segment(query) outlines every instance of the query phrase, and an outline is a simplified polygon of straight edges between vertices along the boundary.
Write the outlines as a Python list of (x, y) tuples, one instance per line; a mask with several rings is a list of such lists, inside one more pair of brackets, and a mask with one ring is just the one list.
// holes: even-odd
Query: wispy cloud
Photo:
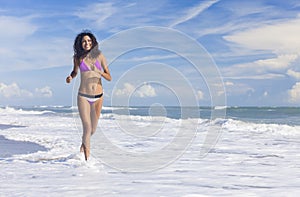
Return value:
[(16, 45), (21, 41), (22, 41), (27, 37), (33, 34), (38, 28), (38, 26), (32, 23), (32, 19), (34, 19), (30, 16), (26, 17), (20, 17), (8, 16), (2, 15), (4, 16), (0, 16), (0, 26), (4, 28), (0, 31), (0, 37), (6, 39), (1, 39), (1, 48), (4, 47), (3, 44), (12, 44)]
[(295, 76), (291, 71), (287, 72), (292, 66), (295, 61), (299, 59), (300, 55), (300, 43), (298, 36), (300, 33), (300, 19), (298, 18), (296, 19), (288, 20), (266, 25), (259, 27), (249, 29), (239, 32), (233, 33), (230, 35), (224, 37), (226, 40), (236, 44), (237, 46), (242, 47), (246, 49), (256, 51), (260, 51), (260, 53), (266, 53), (273, 54), (274, 58), (268, 58), (260, 59), (250, 62), (237, 64), (223, 69), (225, 77), (233, 77), (237, 78), (237, 76), (241, 78), (248, 76), (248, 78), (251, 76), (256, 78), (260, 75), (261, 76), (265, 76), (274, 77), (283, 76), (287, 73), (288, 74)]
[(152, 2), (142, 1), (138, 1), (134, 3), (130, 3), (122, 1), (114, 1), (107, 3), (94, 3), (80, 9), (73, 14), (81, 19), (88, 26), (94, 27), (92, 29), (103, 31), (107, 33), (115, 33), (122, 30), (130, 28), (151, 25), (158, 25), (164, 23), (161, 21), (167, 20), (162, 11), (161, 6), (163, 5), (163, 1), (158, 1), (153, 4)]
[(107, 3), (100, 3), (90, 4), (86, 7), (81, 9), (75, 13), (75, 15), (82, 19), (86, 19), (90, 21), (99, 28), (105, 28), (105, 20), (109, 18), (109, 17), (113, 15), (117, 12), (117, 8), (113, 6), (113, 3), (109, 2)]
[[(289, 20), (294, 19), (298, 14), (297, 10), (292, 10), (288, 12), (284, 11), (284, 15), (282, 14), (283, 10), (277, 6), (268, 4), (268, 2), (260, 1), (220, 1), (218, 4), (218, 12), (214, 12), (214, 14), (203, 17), (201, 21), (206, 21), (196, 24), (198, 25), (192, 24), (189, 27), (189, 33), (192, 32), (197, 37), (214, 34), (215, 35), (231, 35), (239, 32), (248, 31), (248, 30)], [(288, 4), (290, 3), (286, 2)]]
[(237, 95), (242, 95), (251, 93), (255, 92), (255, 89), (246, 84), (242, 83), (236, 83), (228, 81), (224, 84), (226, 87), (226, 93), (228, 96)]
[(0, 32), (1, 41), (0, 52), (0, 60), (1, 64), (7, 64), (7, 60), (9, 60), (9, 67), (6, 67), (6, 71), (17, 70), (36, 69), (59, 66), (68, 65), (71, 63), (71, 50), (72, 42), (67, 38), (61, 38), (56, 36), (46, 35), (44, 37), (36, 36), (36, 33), (42, 28), (34, 22), (36, 16), (19, 17), (7, 16), (0, 16), (0, 26), (6, 29)]
[[(279, 55), (278, 57), (274, 58), (265, 59), (257, 60), (253, 62), (246, 63), (234, 65), (224, 68), (222, 68), (223, 73), (222, 71), (224, 77), (239, 79), (246, 79), (244, 78), (253, 79), (269, 79), (274, 78), (283, 77), (286, 71), (290, 66), (292, 62), (296, 60), (298, 57), (298, 55), (292, 54), (288, 54), (286, 55)], [(278, 74), (281, 73), (283, 74)]]
[(285, 77), (285, 74), (286, 70), (289, 66), (289, 62), (283, 62), (282, 64), (278, 64), (276, 61), (273, 65), (272, 63), (273, 59), (268, 59), (264, 60), (259, 60), (252, 62), (238, 64), (226, 67), (221, 68), (222, 75), (224, 78), (239, 79), (272, 79)]
[(220, 0), (208, 0), (210, 1), (206, 1), (202, 2), (196, 6), (195, 6), (191, 8), (186, 11), (185, 15), (184, 15), (178, 19), (173, 22), (169, 27), (173, 28), (174, 27), (189, 20), (190, 20), (198, 15), (202, 12), (207, 9), (211, 6), (219, 1)]
[(125, 59), (121, 61), (123, 62), (143, 62), (158, 61), (172, 59), (178, 58), (178, 56), (176, 55), (165, 55), (161, 54), (163, 55), (146, 55), (142, 56), (138, 57), (140, 56), (133, 57), (129, 59)]
[(298, 19), (294, 19), (278, 22), (271, 24), (265, 25), (258, 27), (234, 33), (230, 35), (224, 36), (224, 39), (230, 42), (232, 42), (249, 49), (256, 50), (267, 50), (276, 54), (297, 53), (300, 49), (300, 40), (298, 39), (300, 31), (300, 18), (296, 18)]

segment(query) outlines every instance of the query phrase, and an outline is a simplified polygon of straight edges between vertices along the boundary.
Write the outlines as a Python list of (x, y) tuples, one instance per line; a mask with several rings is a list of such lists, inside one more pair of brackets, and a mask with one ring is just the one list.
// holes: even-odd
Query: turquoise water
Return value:
[[(222, 109), (225, 113), (225, 118), (229, 119), (240, 120), (257, 123), (287, 124), (288, 125), (300, 125), (300, 107), (226, 107), (226, 109)], [(174, 119), (196, 118), (207, 119), (211, 119), (211, 112), (215, 109), (210, 107), (179, 107), (169, 106), (161, 108), (160, 106), (156, 111), (155, 107), (141, 106), (121, 107), (104, 107), (101, 114), (118, 114), (122, 115), (145, 116), (163, 116)], [(37, 106), (33, 107), (14, 107), (14, 109), (20, 110), (21, 109), (27, 111), (44, 111), (44, 114), (51, 115), (51, 111), (52, 112), (63, 115), (67, 115), (77, 110), (76, 107), (64, 106)], [(187, 111), (187, 113), (183, 114), (183, 110)], [(47, 114), (46, 112), (50, 112)]]

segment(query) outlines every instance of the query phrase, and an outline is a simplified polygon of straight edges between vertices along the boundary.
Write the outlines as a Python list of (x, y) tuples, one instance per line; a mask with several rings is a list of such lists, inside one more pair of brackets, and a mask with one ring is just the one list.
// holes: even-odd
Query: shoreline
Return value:
[[(46, 149), (45, 147), (33, 142), (24, 141), (20, 141), (12, 140), (6, 138), (2, 135), (0, 133), (0, 159), (2, 158), (6, 158), (11, 157), (14, 155), (25, 154), (29, 154), (34, 153), (40, 151), (47, 151), (47, 147)], [(0, 124), (0, 131), (6, 129), (17, 127), (24, 127), (26, 126), (12, 125)]]

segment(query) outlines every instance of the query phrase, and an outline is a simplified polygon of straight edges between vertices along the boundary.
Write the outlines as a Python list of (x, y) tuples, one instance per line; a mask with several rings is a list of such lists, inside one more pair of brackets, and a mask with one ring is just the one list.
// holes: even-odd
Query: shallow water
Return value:
[[(76, 109), (62, 106), (45, 106), (41, 107), (25, 108), (20, 107), (10, 108), (0, 108), (0, 126), (0, 133), (5, 139), (14, 141), (16, 149), (24, 147), (24, 143), (32, 143), (31, 149), (36, 143), (40, 148), (26, 154), (12, 154), (0, 157), (0, 196), (34, 196), (44, 193), (50, 196), (149, 196), (270, 196), (300, 196), (300, 126), (294, 122), (299, 118), (299, 113), (293, 113), (299, 109), (278, 109), (270, 116), (272, 108), (256, 109), (260, 115), (256, 117), (255, 109), (235, 108), (227, 109), (227, 117), (222, 120), (209, 120), (210, 108), (200, 109), (200, 118), (193, 117), (182, 119), (178, 113), (178, 109), (168, 109), (175, 114), (168, 117), (152, 117), (146, 114), (146, 109), (132, 108), (136, 114), (125, 115), (121, 113), (116, 113), (115, 108), (104, 108), (97, 131), (92, 138), (92, 156), (88, 163), (84, 161), (83, 155), (79, 151), (81, 140), (81, 130)], [(203, 144), (208, 132), (221, 132), (217, 142), (210, 150), (208, 154), (201, 154)], [(11, 147), (5, 147), (12, 152)]]

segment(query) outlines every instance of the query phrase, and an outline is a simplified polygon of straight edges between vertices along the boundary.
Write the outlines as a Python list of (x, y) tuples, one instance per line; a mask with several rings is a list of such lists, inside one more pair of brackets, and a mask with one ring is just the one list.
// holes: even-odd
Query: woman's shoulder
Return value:
[(98, 55), (97, 59), (102, 61), (105, 57), (102, 52)]
[(98, 56), (99, 57), (103, 57), (104, 56), (101, 50)]

